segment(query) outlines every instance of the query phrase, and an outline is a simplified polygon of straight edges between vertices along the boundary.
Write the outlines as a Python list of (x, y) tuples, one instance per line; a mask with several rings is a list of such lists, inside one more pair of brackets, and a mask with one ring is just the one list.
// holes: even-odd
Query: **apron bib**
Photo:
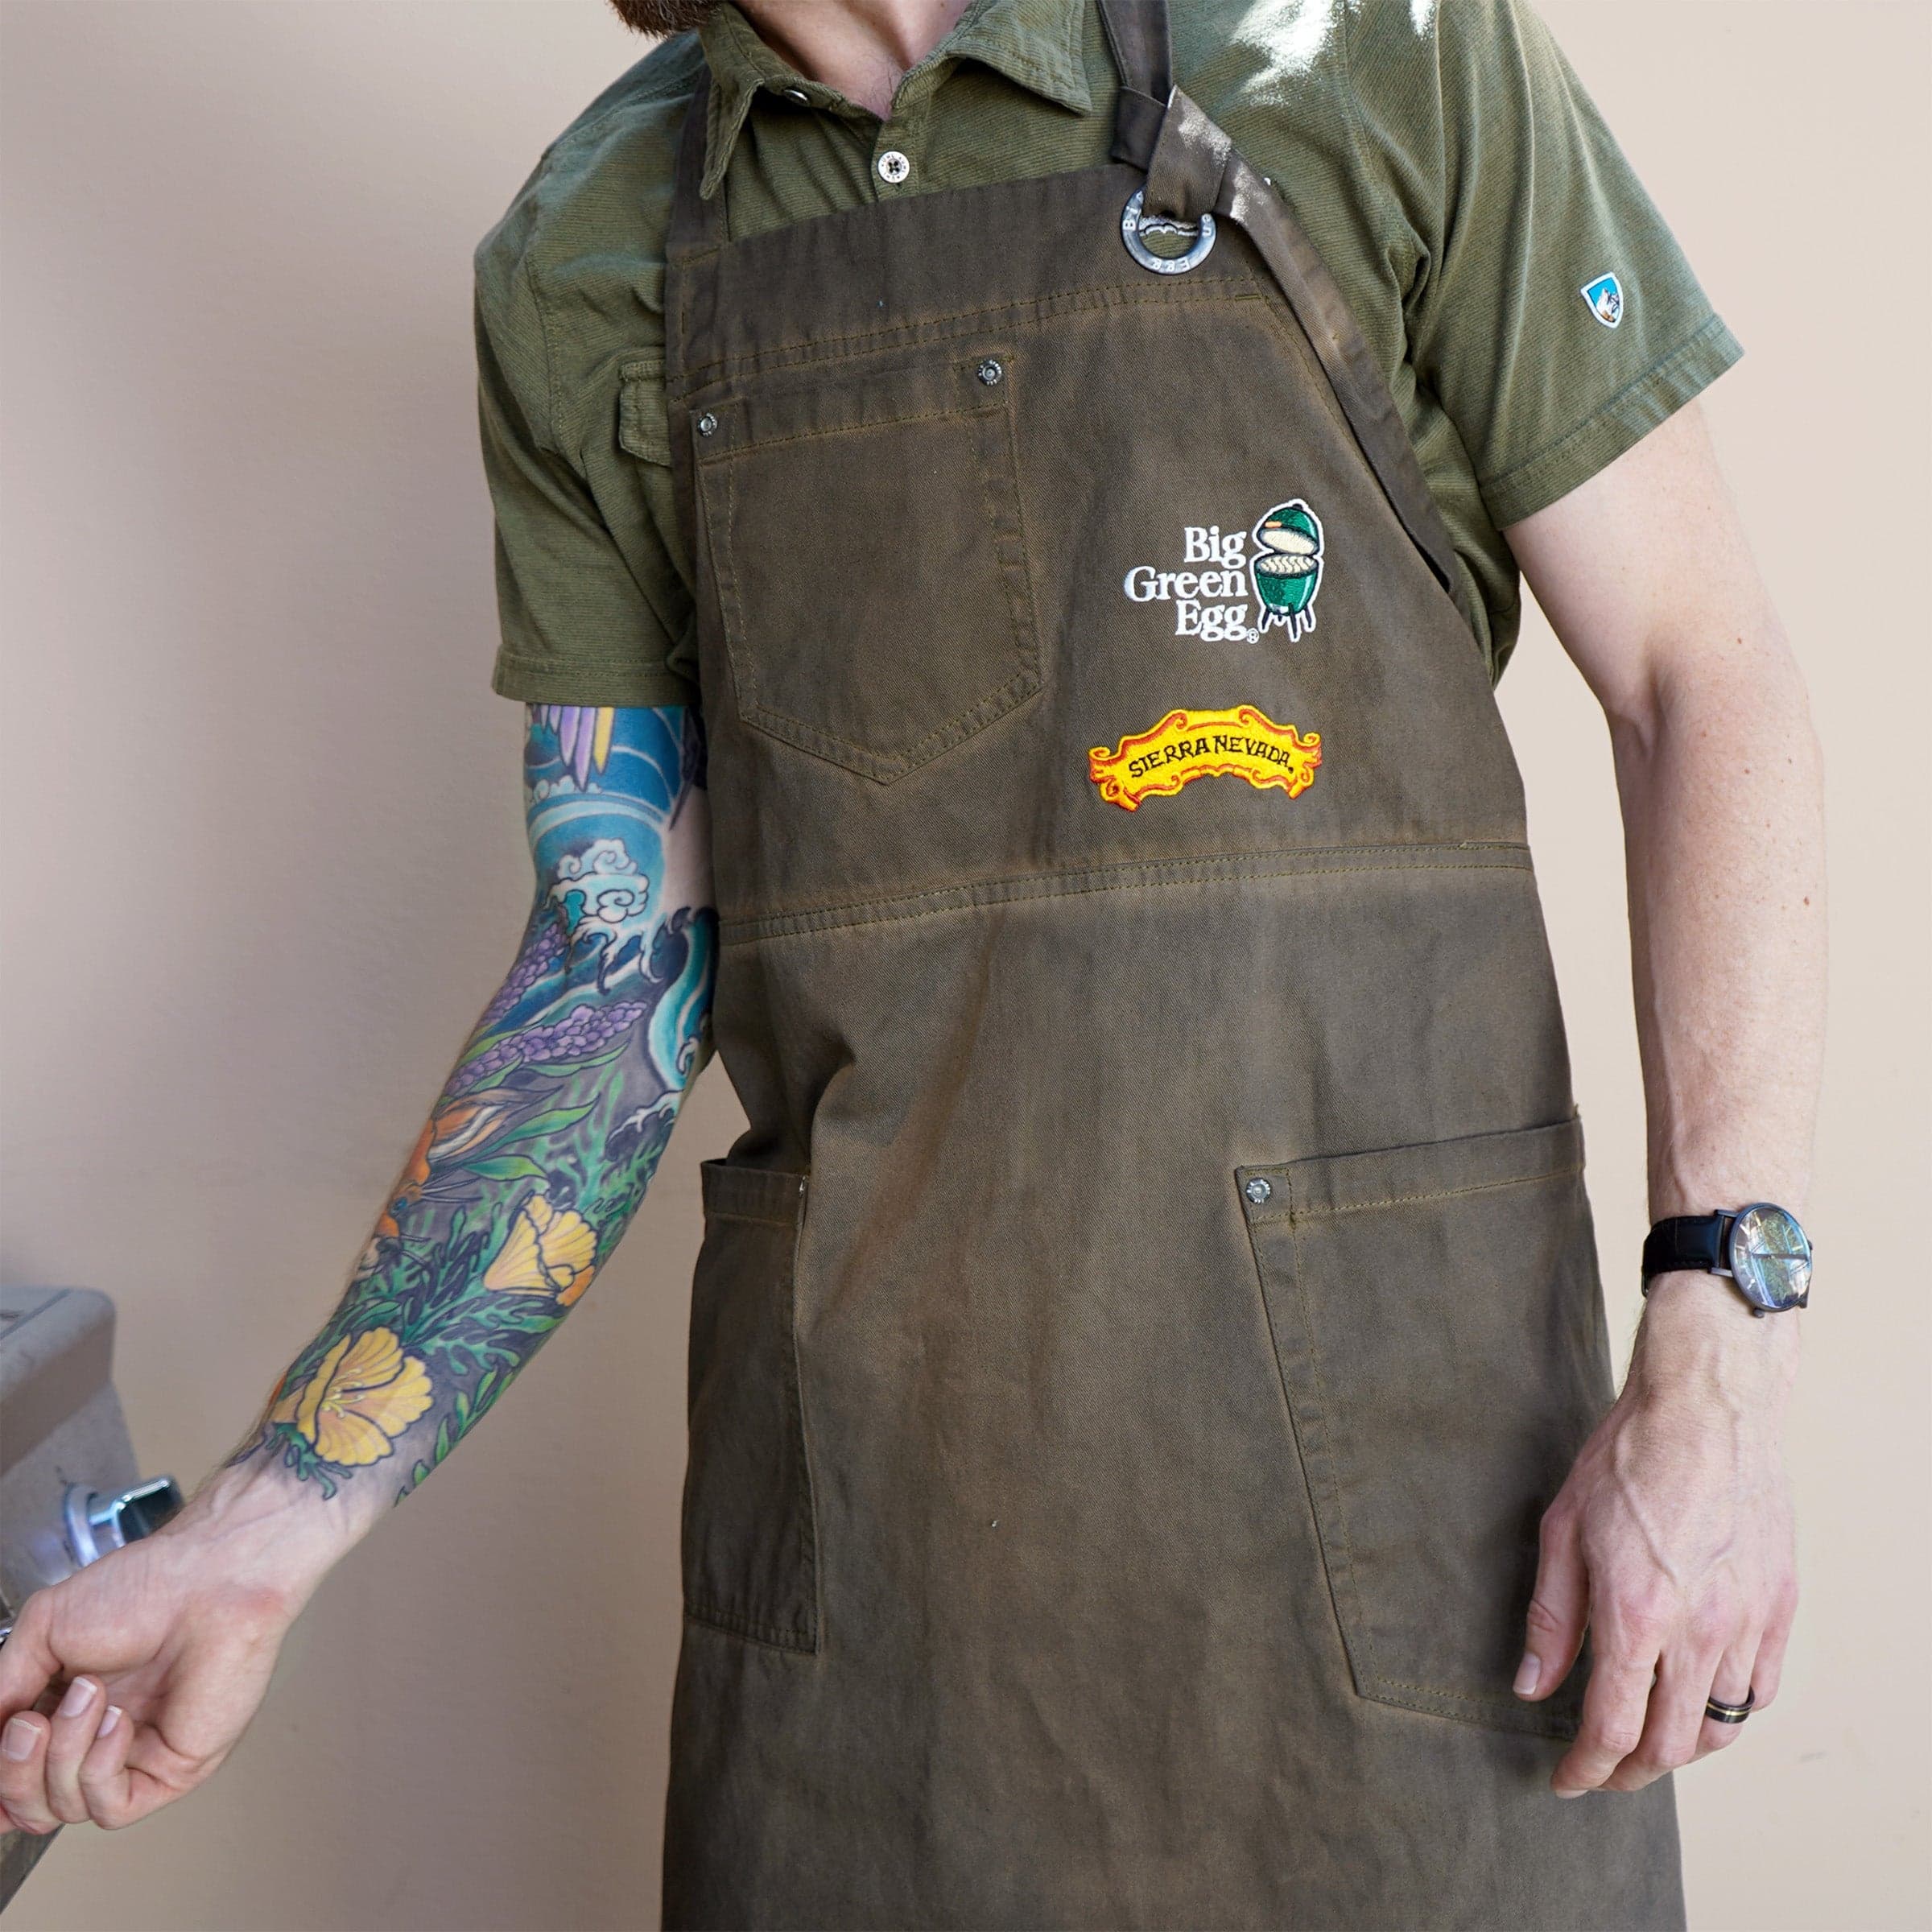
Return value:
[(1545, 1705), (1512, 1697), (1541, 1515), (1613, 1389), (1566, 1051), (1513, 762), (1446, 534), (1385, 386), (1284, 198), (1172, 83), (1161, 0), (1102, 0), (1122, 90), (1107, 166), (860, 207), (732, 243), (698, 188), (707, 87), (687, 122), (668, 249), (666, 401), (696, 599), (721, 949), (713, 1033), (751, 1127), (704, 1175), (706, 1235), (693, 1290), (684, 1600), (666, 1841), (665, 1923), (674, 1927), (1678, 1927), (1682, 1922), (1672, 1782), (1565, 1805), (1546, 1781), (1576, 1722), (1585, 1668)]

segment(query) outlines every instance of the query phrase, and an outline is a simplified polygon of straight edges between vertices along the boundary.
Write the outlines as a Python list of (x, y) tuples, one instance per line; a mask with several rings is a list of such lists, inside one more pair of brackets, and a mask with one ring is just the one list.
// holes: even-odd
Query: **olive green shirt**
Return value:
[[(1523, 0), (1182, 0), (1172, 8), (1176, 80), (1281, 188), (1341, 287), (1388, 379), (1470, 580), (1492, 664), (1500, 673), (1519, 621), (1518, 575), (1499, 530), (1561, 497), (1619, 456), (1724, 369), (1740, 352), (1546, 28)], [(704, 191), (723, 195), (732, 238), (877, 200), (1100, 165), (1107, 161), (1117, 83), (1092, 0), (973, 0), (947, 37), (902, 79), (886, 122), (780, 60), (730, 0), (720, 0), (700, 33), (667, 39), (618, 79), (554, 142), (475, 254), (481, 443), (495, 510), (501, 634), (493, 687), (526, 701), (632, 706), (696, 702), (691, 565), (674, 507), (662, 392), (663, 254), (677, 136), (703, 61), (712, 69)], [(1583, 292), (1607, 274), (1618, 279), (1621, 311), (1611, 327)], [(1238, 368), (1199, 370), (1201, 382), (1240, 382)]]

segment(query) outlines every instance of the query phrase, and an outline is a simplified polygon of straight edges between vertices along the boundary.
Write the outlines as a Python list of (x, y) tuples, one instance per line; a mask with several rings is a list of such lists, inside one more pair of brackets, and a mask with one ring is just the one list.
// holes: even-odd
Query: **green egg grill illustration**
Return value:
[(1322, 575), (1323, 538), (1320, 522), (1304, 502), (1298, 498), (1270, 510), (1256, 526), (1253, 535), (1259, 550), (1250, 565), (1257, 597), (1262, 607), (1261, 629), (1279, 625), (1287, 629), (1291, 642), (1315, 625), (1313, 605)]

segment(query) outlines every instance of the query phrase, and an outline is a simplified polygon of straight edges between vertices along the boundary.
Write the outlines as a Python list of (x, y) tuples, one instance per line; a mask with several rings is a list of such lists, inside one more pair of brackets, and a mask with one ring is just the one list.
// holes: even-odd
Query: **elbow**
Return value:
[(1616, 759), (1648, 762), (1668, 751), (1718, 756), (1729, 745), (1779, 745), (1798, 775), (1822, 775), (1823, 753), (1806, 679), (1781, 624), (1768, 610), (1752, 625), (1703, 625), (1660, 636), (1640, 656), (1638, 673), (1603, 698)]

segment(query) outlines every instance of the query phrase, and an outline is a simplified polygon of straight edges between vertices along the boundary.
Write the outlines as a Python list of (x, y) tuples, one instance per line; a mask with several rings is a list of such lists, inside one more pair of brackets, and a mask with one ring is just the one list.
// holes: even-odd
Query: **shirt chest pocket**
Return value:
[(1042, 687), (1039, 641), (1026, 561), (1013, 425), (1020, 373), (1005, 348), (954, 348), (916, 362), (852, 366), (696, 406), (691, 427), (704, 543), (714, 577), (718, 626), (739, 716), (749, 726), (877, 782), (890, 782), (959, 745), (1023, 704)]
[(664, 360), (662, 353), (626, 360), (619, 370), (618, 443), (624, 450), (643, 461), (668, 468), (671, 460), (663, 386)]

